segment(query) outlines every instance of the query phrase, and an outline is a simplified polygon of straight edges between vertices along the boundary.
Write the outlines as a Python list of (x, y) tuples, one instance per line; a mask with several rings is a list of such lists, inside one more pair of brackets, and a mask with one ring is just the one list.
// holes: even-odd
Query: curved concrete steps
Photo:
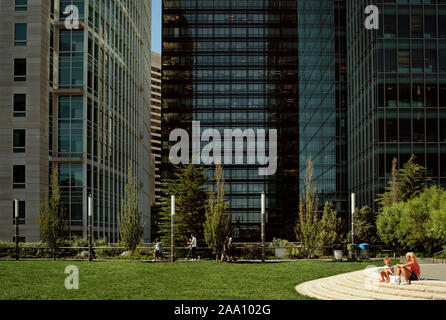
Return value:
[(397, 285), (379, 282), (379, 268), (372, 268), (345, 274), (337, 275), (332, 277), (324, 278), (306, 282), (296, 286), (295, 290), (301, 294), (323, 300), (446, 300), (446, 282), (438, 281), (414, 281), (409, 285)]

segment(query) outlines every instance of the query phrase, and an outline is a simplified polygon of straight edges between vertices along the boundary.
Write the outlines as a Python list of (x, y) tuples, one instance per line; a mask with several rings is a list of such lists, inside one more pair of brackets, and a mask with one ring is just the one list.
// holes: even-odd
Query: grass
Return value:
[[(376, 263), (370, 262), (339, 262), (303, 261), (263, 264), (235, 264), (211, 262), (181, 263), (162, 263), (150, 264), (137, 261), (93, 262), (47, 261), (0, 261), (0, 299), (46, 300), (67, 299), (72, 300), (83, 299), (96, 300), (125, 299), (174, 300), (278, 300), (311, 299), (297, 293), (294, 288), (297, 284), (318, 278), (359, 270)], [(64, 285), (67, 276), (64, 272), (67, 265), (76, 265), (79, 270), (79, 290), (67, 290)]]

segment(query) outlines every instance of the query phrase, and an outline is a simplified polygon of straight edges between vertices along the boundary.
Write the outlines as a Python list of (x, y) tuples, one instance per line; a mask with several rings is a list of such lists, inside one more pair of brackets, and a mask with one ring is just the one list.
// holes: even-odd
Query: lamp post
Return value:
[(174, 236), (175, 210), (175, 195), (172, 195), (171, 198), (171, 262), (174, 262), (175, 258), (174, 259), (175, 249), (175, 240)]
[(355, 193), (352, 193), (351, 196), (351, 223), (352, 239), (352, 244), (354, 244), (354, 223), (355, 205)]
[(19, 201), (20, 200), (16, 199), (14, 201), (14, 208), (15, 228), (15, 242), (16, 256), (16, 260), (19, 260)]
[(262, 263), (266, 262), (265, 261), (265, 192), (262, 192), (261, 197), (261, 239), (262, 259)]
[(89, 248), (88, 255), (89, 261), (92, 261), (93, 256), (92, 251), (93, 229), (92, 222), (93, 206), (91, 193), (88, 197), (88, 234)]

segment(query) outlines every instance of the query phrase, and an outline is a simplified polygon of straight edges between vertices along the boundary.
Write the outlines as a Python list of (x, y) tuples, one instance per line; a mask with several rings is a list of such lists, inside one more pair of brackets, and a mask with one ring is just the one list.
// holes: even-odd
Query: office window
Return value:
[[(19, 215), (19, 224), (25, 224), (26, 215), (25, 210), (25, 201), (19, 201), (19, 209), (18, 207)], [(13, 206), (12, 212), (13, 214), (13, 224), (15, 224), (15, 203), (14, 201), (12, 202)]]
[(27, 0), (15, 0), (15, 11), (27, 11)]
[(27, 42), (27, 24), (25, 23), (16, 23), (15, 26), (14, 42), (14, 46), (26, 46)]
[(26, 81), (26, 59), (14, 59), (14, 81)]
[(25, 187), (25, 166), (23, 165), (14, 165), (13, 168), (13, 188), (16, 189), (24, 189)]
[(26, 136), (26, 130), (19, 129), (15, 129), (13, 132), (13, 152), (16, 153), (23, 153), (25, 152)]
[(25, 117), (26, 115), (26, 94), (14, 94), (13, 109), (13, 117)]

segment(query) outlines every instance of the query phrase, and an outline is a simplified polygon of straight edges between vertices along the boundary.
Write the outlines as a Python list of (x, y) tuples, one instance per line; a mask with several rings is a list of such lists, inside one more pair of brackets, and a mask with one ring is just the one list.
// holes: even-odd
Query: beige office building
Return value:
[(13, 199), (20, 199), (20, 237), (27, 241), (38, 241), (40, 237), (38, 227), (38, 211), (40, 201), (48, 187), (50, 173), (54, 167), (58, 167), (62, 198), (69, 216), (71, 236), (87, 237), (87, 197), (90, 193), (93, 198), (94, 237), (114, 242), (118, 240), (119, 232), (116, 219), (120, 209), (129, 166), (138, 178), (140, 185), (140, 208), (143, 213), (145, 226), (144, 239), (150, 241), (151, 193), (151, 164), (150, 115), (151, 111), (150, 80), (151, 53), (150, 47), (151, 1), (131, 0), (127, 1), (47, 0), (1, 0), (0, 5), (0, 103), (3, 113), (0, 122), (0, 130), (2, 138), (0, 164), (0, 240), (14, 240)]

